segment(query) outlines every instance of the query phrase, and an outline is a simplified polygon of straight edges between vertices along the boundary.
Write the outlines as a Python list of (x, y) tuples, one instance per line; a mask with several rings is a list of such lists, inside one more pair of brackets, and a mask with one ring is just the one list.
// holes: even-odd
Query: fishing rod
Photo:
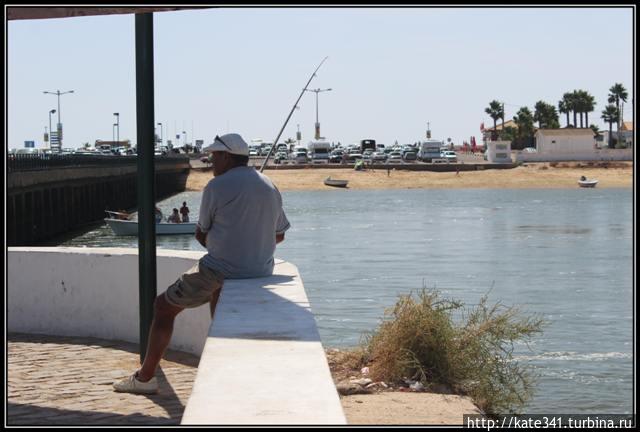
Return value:
[(312, 74), (297, 100), (293, 106), (288, 116), (272, 146), (265, 159), (260, 169), (261, 174), (268, 162), (269, 158), (271, 154), (277, 146), (280, 137), (298, 104), (298, 103), (312, 80), (316, 75), (316, 73), (328, 57), (325, 57)]

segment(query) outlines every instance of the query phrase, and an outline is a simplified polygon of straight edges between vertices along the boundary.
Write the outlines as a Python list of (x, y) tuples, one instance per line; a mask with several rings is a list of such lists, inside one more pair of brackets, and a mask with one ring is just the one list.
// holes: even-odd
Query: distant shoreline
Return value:
[[(349, 190), (402, 189), (477, 189), (578, 188), (578, 180), (582, 176), (599, 181), (596, 189), (615, 188), (631, 188), (633, 179), (633, 162), (613, 162), (605, 166), (587, 166), (587, 163), (559, 163), (552, 166), (547, 163), (526, 164), (512, 169), (491, 169), (475, 171), (444, 172), (392, 170), (381, 169), (358, 171), (349, 168), (337, 169), (316, 169), (312, 168), (284, 170), (267, 169), (264, 172), (281, 191), (312, 190), (341, 190), (345, 193)], [(211, 170), (205, 171), (192, 169), (187, 180), (187, 191), (201, 191), (213, 176)], [(323, 180), (330, 176), (334, 179), (343, 179), (349, 181), (347, 189), (339, 189), (323, 185)]]

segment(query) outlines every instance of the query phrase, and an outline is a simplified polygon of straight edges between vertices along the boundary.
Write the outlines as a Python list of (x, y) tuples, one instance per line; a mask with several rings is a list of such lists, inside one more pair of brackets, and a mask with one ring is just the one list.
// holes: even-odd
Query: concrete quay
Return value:
[(138, 345), (126, 342), (83, 337), (67, 337), (17, 333), (8, 333), (7, 338), (7, 403), (6, 426), (35, 425), (179, 425), (196, 376), (199, 359), (195, 355), (177, 351), (168, 351), (158, 368), (159, 392), (153, 395), (137, 395), (115, 392), (112, 387), (113, 382), (130, 374), (139, 367)]

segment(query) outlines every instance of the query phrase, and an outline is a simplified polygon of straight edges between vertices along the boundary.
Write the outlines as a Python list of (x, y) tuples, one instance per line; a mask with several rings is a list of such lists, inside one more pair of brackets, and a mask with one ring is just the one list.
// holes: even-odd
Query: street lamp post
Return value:
[(112, 127), (112, 140), (115, 144), (116, 138), (116, 132), (115, 132), (117, 125), (118, 127), (117, 123), (114, 123)]
[(185, 149), (185, 153), (186, 151), (188, 154), (187, 142), (187, 133), (186, 131), (182, 131), (182, 133), (184, 137), (184, 143), (183, 145)]
[(43, 91), (44, 94), (48, 94), (57, 95), (58, 99), (58, 108), (57, 110), (58, 114), (57, 137), (58, 145), (58, 149), (62, 148), (62, 128), (61, 119), (60, 100), (60, 96), (64, 94), (73, 93), (74, 93), (74, 90), (67, 91), (65, 92), (61, 92), (58, 90), (55, 92)]
[(117, 144), (119, 147), (119, 113), (115, 112), (117, 113), (113, 113), (114, 116), (116, 116), (117, 134), (117, 140), (118, 144)]
[[(51, 148), (51, 136), (52, 132), (51, 123), (51, 115), (55, 113), (56, 111), (57, 110), (53, 109), (49, 111), (49, 148)], [(59, 143), (58, 139), (57, 137), (57, 140)]]
[(162, 128), (161, 129), (160, 144), (163, 145), (163, 127), (161, 122), (158, 122), (157, 125), (158, 125)]
[(332, 90), (331, 88), (325, 89), (321, 89), (317, 88), (319, 89), (305, 89), (305, 91), (313, 92), (316, 93), (316, 113), (315, 134), (315, 139), (318, 140), (320, 139), (320, 125), (318, 117), (318, 93)]

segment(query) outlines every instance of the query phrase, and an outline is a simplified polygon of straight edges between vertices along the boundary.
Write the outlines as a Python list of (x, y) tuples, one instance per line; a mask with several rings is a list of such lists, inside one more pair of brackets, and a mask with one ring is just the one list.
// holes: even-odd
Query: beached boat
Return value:
[(598, 181), (597, 179), (591, 180), (587, 180), (586, 178), (582, 177), (578, 182), (578, 183), (580, 187), (589, 188), (593, 188), (597, 185)]
[[(104, 219), (116, 236), (138, 236), (138, 221), (127, 220), (130, 215), (124, 213), (108, 211), (106, 212), (111, 216)], [(194, 234), (195, 232), (196, 222), (172, 223), (159, 222), (161, 223), (156, 223), (156, 235), (169, 235)]]
[(329, 177), (324, 180), (324, 184), (328, 186), (336, 187), (340, 187), (344, 188), (347, 187), (348, 181), (349, 180), (345, 180), (331, 179), (331, 177)]

